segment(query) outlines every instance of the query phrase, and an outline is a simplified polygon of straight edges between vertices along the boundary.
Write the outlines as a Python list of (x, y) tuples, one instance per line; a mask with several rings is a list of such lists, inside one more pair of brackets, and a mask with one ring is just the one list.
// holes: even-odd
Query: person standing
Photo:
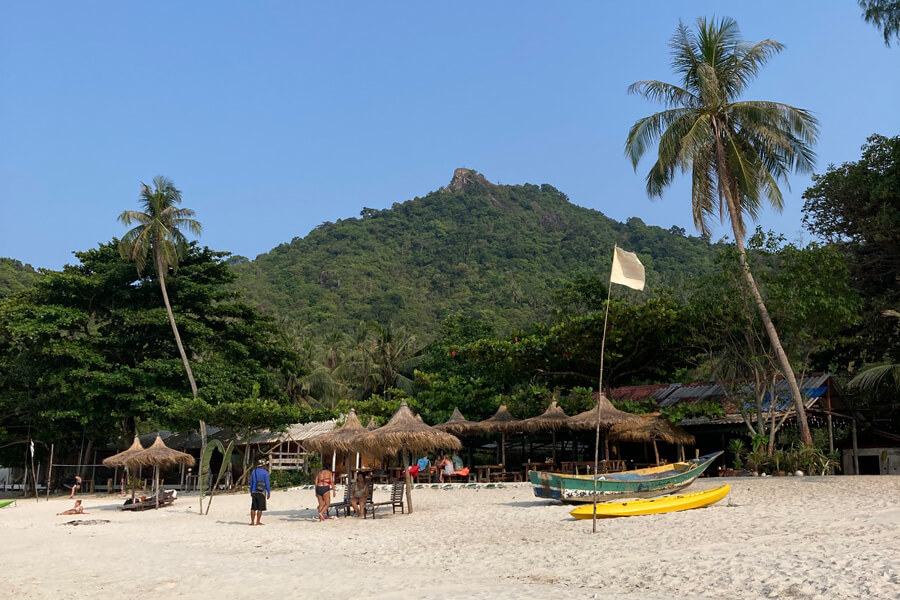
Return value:
[(268, 471), (261, 465), (252, 471), (250, 479), (251, 503), (251, 526), (258, 525), (264, 525), (261, 521), (261, 516), (267, 507), (267, 501), (270, 497), (270, 480)]
[(318, 516), (320, 522), (330, 518), (327, 513), (329, 509), (331, 498), (334, 494), (334, 483), (332, 471), (326, 466), (319, 473), (316, 477), (315, 484), (315, 493), (318, 504)]

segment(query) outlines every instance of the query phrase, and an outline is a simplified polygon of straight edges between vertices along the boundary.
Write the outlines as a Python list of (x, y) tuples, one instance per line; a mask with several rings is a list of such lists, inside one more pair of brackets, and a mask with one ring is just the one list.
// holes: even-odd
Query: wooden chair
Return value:
[(363, 515), (365, 519), (370, 512), (374, 520), (376, 516), (376, 509), (381, 506), (391, 506), (393, 515), (399, 507), (403, 515), (405, 507), (404, 502), (405, 482), (393, 482), (390, 493), (390, 500), (377, 503), (373, 502), (373, 490), (370, 488), (367, 498), (366, 504), (363, 510)]
[(343, 510), (345, 516), (349, 516), (350, 508), (350, 502), (351, 486), (347, 485), (345, 488), (345, 492), (343, 501), (330, 504), (328, 509), (326, 511), (326, 516), (329, 511), (333, 510), (336, 518), (338, 515), (339, 511)]

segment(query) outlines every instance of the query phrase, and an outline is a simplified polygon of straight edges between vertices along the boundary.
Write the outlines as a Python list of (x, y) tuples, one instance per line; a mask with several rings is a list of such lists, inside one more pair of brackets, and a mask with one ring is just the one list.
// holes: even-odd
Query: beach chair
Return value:
[(327, 515), (329, 511), (333, 510), (336, 518), (338, 515), (339, 511), (343, 510), (345, 516), (349, 516), (350, 508), (350, 500), (351, 486), (347, 485), (345, 488), (345, 492), (343, 501), (330, 504), (326, 514)]
[(392, 514), (395, 514), (398, 507), (403, 515), (405, 508), (404, 502), (405, 482), (393, 482), (390, 493), (390, 500), (375, 503), (373, 500), (373, 490), (370, 489), (363, 512), (364, 519), (371, 514), (374, 520), (377, 508), (381, 506), (392, 506)]

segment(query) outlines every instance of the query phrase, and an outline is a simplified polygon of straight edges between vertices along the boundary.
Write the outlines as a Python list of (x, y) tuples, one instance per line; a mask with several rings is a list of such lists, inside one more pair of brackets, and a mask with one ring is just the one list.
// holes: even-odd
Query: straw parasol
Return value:
[(354, 409), (351, 409), (344, 424), (332, 431), (316, 436), (304, 441), (304, 445), (307, 450), (325, 455), (337, 452), (346, 453), (358, 448), (358, 443), (361, 437), (367, 430), (360, 422)]
[(195, 459), (191, 455), (171, 449), (165, 445), (160, 436), (157, 437), (153, 444), (145, 450), (134, 454), (132, 458), (128, 460), (128, 465), (145, 466), (154, 466), (154, 485), (156, 489), (156, 499), (157, 509), (159, 506), (159, 486), (158, 482), (160, 469), (178, 464), (183, 464), (192, 467), (195, 463)]
[(479, 423), (467, 420), (457, 408), (455, 408), (450, 418), (443, 423), (434, 426), (435, 429), (456, 435), (469, 435), (479, 433)]
[[(621, 411), (615, 408), (605, 395), (601, 393), (594, 394), (597, 403), (594, 408), (569, 418), (569, 427), (574, 430), (594, 430), (599, 426), (601, 431), (606, 432), (614, 425), (638, 425), (642, 422), (637, 415)], [(604, 458), (609, 459), (608, 437), (604, 434)]]
[(427, 425), (412, 412), (404, 400), (399, 409), (385, 426), (366, 433), (362, 437), (361, 444), (364, 449), (373, 455), (386, 456), (402, 451), (405, 468), (407, 502), (410, 512), (414, 512), (411, 500), (411, 491), (412, 483), (408, 468), (409, 462), (409, 452), (422, 452), (437, 449), (460, 449), (461, 444), (458, 438)]
[(695, 438), (682, 428), (672, 424), (668, 420), (660, 418), (658, 412), (642, 415), (640, 423), (632, 424), (620, 424), (612, 427), (609, 432), (610, 439), (629, 442), (652, 442), (657, 465), (659, 463), (659, 456), (657, 441), (662, 441), (670, 444), (691, 445), (695, 444)]
[(501, 405), (495, 414), (491, 417), (478, 423), (478, 427), (477, 431), (484, 433), (501, 433), (501, 463), (505, 465), (505, 439), (507, 433), (520, 430), (520, 425), (522, 421), (512, 416), (505, 405)]
[(371, 431), (377, 428), (377, 425), (375, 421), (374, 416), (370, 417), (370, 420), (366, 428), (367, 431)]
[(140, 442), (139, 438), (135, 435), (132, 445), (127, 449), (113, 456), (107, 458), (102, 461), (103, 465), (110, 468), (114, 468), (127, 467), (129, 464), (129, 460), (132, 460), (136, 454), (144, 451), (144, 449)]
[(564, 428), (568, 428), (569, 416), (560, 408), (554, 399), (546, 410), (540, 415), (522, 421), (520, 424), (521, 430), (528, 433), (532, 433), (549, 429), (552, 433), (552, 459), (554, 464), (556, 464), (556, 445), (557, 441), (556, 436), (558, 430)]

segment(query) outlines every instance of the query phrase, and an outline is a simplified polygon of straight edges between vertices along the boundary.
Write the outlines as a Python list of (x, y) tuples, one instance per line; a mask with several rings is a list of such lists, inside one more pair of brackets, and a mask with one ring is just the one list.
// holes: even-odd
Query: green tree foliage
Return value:
[(350, 334), (360, 321), (392, 322), (423, 341), (432, 340), (443, 319), (453, 313), (490, 323), (504, 333), (546, 319), (554, 285), (579, 273), (608, 273), (615, 242), (639, 253), (647, 268), (649, 287), (678, 286), (688, 277), (708, 271), (715, 255), (708, 242), (646, 225), (637, 218), (622, 225), (597, 212), (573, 205), (563, 193), (548, 185), (493, 185), (483, 178), (456, 178), (450, 186), (385, 210), (365, 209), (361, 218), (323, 224), (308, 234), (258, 257), (252, 262), (235, 265), (244, 295), (266, 310), (295, 322), (308, 323), (313, 334), (324, 335), (335, 329)]
[(859, 4), (863, 11), (863, 16), (866, 21), (881, 29), (884, 37), (885, 46), (890, 46), (892, 37), (900, 40), (900, 1), (896, 0), (859, 0)]
[(0, 299), (7, 297), (24, 290), (31, 286), (37, 274), (30, 264), (26, 264), (14, 259), (0, 257)]
[(883, 312), (900, 306), (900, 188), (900, 135), (892, 138), (873, 134), (862, 148), (860, 161), (843, 163), (840, 167), (829, 166), (825, 174), (813, 176), (813, 185), (804, 192), (804, 223), (807, 229), (843, 252), (853, 276), (853, 281), (865, 301), (863, 325), (857, 333), (858, 341), (847, 351), (845, 359), (871, 363), (900, 361), (900, 329), (895, 320), (881, 318)]
[[(170, 402), (190, 393), (169, 326), (166, 310), (159, 301), (159, 283), (153, 273), (136, 281), (134, 266), (120, 257), (117, 240), (87, 251), (75, 253), (80, 264), (68, 265), (60, 272), (43, 272), (30, 289), (0, 304), (0, 425), (11, 439), (21, 439), (29, 427), (40, 432), (43, 439), (76, 447), (82, 436), (100, 443), (134, 434), (137, 419), (166, 424), (165, 411)], [(241, 401), (258, 385), (263, 398), (284, 400), (279, 383), (284, 373), (298, 369), (298, 357), (281, 343), (274, 320), (241, 302), (231, 287), (235, 276), (223, 262), (228, 255), (191, 244), (182, 257), (179, 270), (167, 279), (171, 298), (180, 306), (179, 319), (185, 343), (195, 360), (197, 381), (202, 384), (199, 399), (211, 405)]]

